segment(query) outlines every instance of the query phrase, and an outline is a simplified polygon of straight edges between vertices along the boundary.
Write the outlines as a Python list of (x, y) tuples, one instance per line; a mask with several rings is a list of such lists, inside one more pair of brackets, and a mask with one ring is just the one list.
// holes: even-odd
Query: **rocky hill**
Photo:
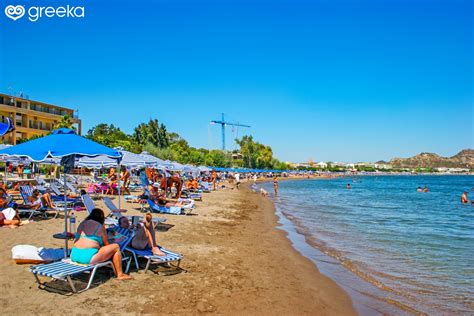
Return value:
[(454, 168), (467, 168), (474, 169), (474, 149), (464, 149), (457, 154), (451, 157), (442, 157), (436, 154), (430, 153), (422, 153), (410, 158), (395, 158), (390, 161), (390, 164), (395, 167), (410, 168), (416, 168), (420, 167), (429, 168), (437, 168), (441, 167)]

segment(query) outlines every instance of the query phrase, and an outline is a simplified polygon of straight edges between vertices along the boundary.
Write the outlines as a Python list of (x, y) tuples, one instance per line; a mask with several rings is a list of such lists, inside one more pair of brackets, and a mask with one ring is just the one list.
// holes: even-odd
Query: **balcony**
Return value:
[(31, 129), (35, 129), (39, 130), (50, 131), (52, 130), (52, 126), (48, 124), (39, 124), (36, 122), (30, 122), (28, 127)]

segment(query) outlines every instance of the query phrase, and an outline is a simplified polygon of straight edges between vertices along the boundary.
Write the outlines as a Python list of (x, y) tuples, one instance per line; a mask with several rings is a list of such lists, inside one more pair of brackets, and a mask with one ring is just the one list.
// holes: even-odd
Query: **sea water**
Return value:
[[(426, 313), (435, 315), (474, 314), (474, 206), (460, 204), (460, 195), (467, 190), (474, 200), (474, 176), (358, 176), (323, 180), (299, 180), (279, 181), (279, 196), (271, 195), (284, 228), (297, 249), (315, 262), (320, 270), (331, 277), (350, 294), (360, 314), (373, 314)], [(273, 183), (260, 184), (269, 192), (273, 192)], [(429, 192), (416, 192), (419, 186), (428, 187)], [(352, 189), (346, 189), (348, 183)]]

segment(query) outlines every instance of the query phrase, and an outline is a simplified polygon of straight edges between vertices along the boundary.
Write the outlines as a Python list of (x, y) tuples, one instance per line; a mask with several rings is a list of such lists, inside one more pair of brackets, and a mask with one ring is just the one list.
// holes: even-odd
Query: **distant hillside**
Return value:
[(410, 158), (395, 158), (390, 161), (390, 164), (395, 167), (408, 168), (437, 168), (441, 167), (454, 168), (469, 168), (474, 169), (474, 149), (464, 149), (457, 154), (451, 157), (442, 157), (436, 154), (430, 153), (422, 153)]

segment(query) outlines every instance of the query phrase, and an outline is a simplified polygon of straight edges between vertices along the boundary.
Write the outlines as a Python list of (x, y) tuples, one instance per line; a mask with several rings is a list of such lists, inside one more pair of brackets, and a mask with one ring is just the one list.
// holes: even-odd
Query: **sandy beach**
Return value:
[[(197, 202), (196, 216), (153, 215), (167, 218), (167, 223), (175, 225), (167, 231), (157, 233), (159, 244), (184, 255), (181, 267), (187, 270), (177, 274), (167, 273), (168, 269), (155, 266), (160, 273), (130, 271), (135, 280), (120, 281), (113, 279), (111, 270), (104, 268), (98, 278), (104, 282), (83, 293), (67, 296), (38, 289), (33, 276), (28, 270), (28, 265), (17, 265), (11, 258), (11, 249), (14, 245), (23, 244), (48, 247), (61, 247), (64, 243), (60, 240), (52, 239), (52, 235), (63, 230), (63, 219), (39, 220), (16, 229), (0, 228), (1, 247), (0, 252), (0, 285), (2, 292), (0, 299), (3, 314), (196, 314), (205, 313), (228, 314), (277, 314), (350, 315), (355, 313), (349, 296), (331, 280), (320, 274), (314, 264), (293, 249), (284, 232), (276, 228), (277, 220), (272, 203), (267, 199), (247, 189), (245, 184), (240, 190), (223, 190), (204, 195), (204, 202)], [(121, 203), (129, 210), (127, 214), (139, 214), (138, 204)], [(79, 220), (85, 217), (85, 212), (78, 212)]]

